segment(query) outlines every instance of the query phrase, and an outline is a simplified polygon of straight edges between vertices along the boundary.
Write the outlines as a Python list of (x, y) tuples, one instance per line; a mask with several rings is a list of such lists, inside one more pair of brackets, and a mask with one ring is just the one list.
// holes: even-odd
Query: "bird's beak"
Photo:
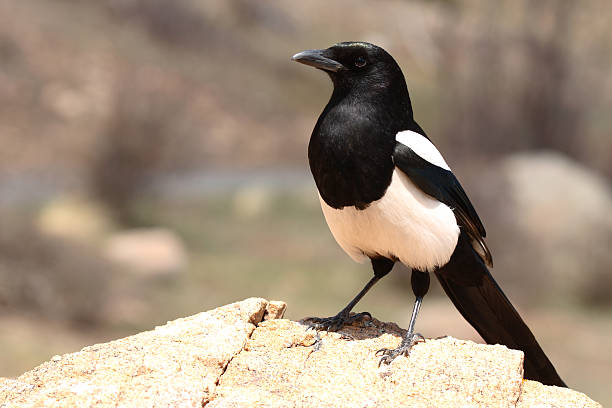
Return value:
[(292, 58), (292, 60), (300, 63), (318, 68), (327, 71), (336, 72), (345, 67), (341, 63), (329, 58), (324, 55), (327, 50), (308, 50), (295, 54)]

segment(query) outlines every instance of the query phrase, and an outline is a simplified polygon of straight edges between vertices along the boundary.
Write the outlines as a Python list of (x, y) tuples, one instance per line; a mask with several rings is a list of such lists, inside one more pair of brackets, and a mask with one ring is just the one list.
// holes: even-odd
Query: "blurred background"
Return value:
[[(0, 351), (0, 376), (15, 376), (56, 354), (75, 351), (86, 345), (136, 333), (177, 318), (252, 296), (288, 301), (287, 318), (334, 315), (371, 277), (370, 265), (357, 265), (337, 247), (323, 220), (305, 153), (310, 133), (331, 92), (331, 83), (322, 72), (290, 62), (291, 55), (305, 49), (326, 47), (338, 41), (363, 40), (382, 45), (397, 59), (407, 79), (417, 119), (455, 170), (485, 223), (496, 266), (493, 273), (520, 310), (567, 383), (604, 404), (612, 404), (609, 382), (612, 362), (612, 4), (606, 1), (536, 0), (367, 1), (159, 0), (0, 0)], [(381, 319), (407, 326), (413, 301), (408, 271), (398, 267), (358, 305)], [(481, 341), (434, 283), (417, 324), (427, 338), (446, 334)]]

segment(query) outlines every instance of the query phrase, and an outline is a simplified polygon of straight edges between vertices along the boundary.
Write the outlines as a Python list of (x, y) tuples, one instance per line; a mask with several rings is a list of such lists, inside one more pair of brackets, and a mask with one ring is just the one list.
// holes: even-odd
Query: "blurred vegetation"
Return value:
[[(416, 116), (461, 179), (485, 223), (496, 266), (493, 273), (532, 326), (568, 383), (603, 403), (612, 403), (607, 377), (612, 367), (612, 255), (612, 157), (612, 7), (604, 0), (581, 3), (565, 0), (487, 2), (483, 0), (427, 1), (269, 1), (60, 0), (0, 3), (0, 244), (0, 347), (0, 375), (16, 375), (55, 354), (77, 350), (80, 346), (134, 333), (179, 317), (250, 296), (261, 296), (288, 301), (290, 318), (336, 313), (371, 275), (368, 266), (354, 264), (336, 245), (324, 222), (306, 164), (308, 136), (332, 89), (323, 74), (291, 63), (290, 56), (303, 49), (325, 47), (342, 40), (367, 40), (387, 48), (399, 62), (407, 79)], [(380, 318), (406, 324), (412, 301), (408, 272), (399, 266), (359, 306)], [(450, 335), (478, 339), (434, 284), (419, 323), (427, 336)], [(149, 227), (161, 228), (174, 236), (188, 257), (186, 264), (154, 237)], [(140, 240), (117, 257), (112, 244), (124, 232), (136, 232)], [(162, 273), (150, 271), (139, 259), (176, 266)]]

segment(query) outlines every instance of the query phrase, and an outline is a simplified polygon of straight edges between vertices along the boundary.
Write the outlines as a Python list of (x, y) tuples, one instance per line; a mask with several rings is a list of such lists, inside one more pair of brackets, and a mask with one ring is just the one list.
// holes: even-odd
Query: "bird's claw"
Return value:
[(383, 364), (390, 364), (394, 359), (400, 355), (409, 356), (411, 350), (414, 345), (425, 340), (424, 336), (419, 333), (408, 333), (402, 340), (400, 346), (394, 349), (390, 349), (384, 348), (378, 350), (375, 354), (377, 356), (382, 356), (378, 364), (379, 368)]
[(315, 331), (315, 340), (312, 346), (313, 346), (313, 351), (315, 352), (319, 350), (322, 346), (323, 341), (322, 340), (318, 331)]
[(303, 320), (308, 326), (307, 330), (326, 331), (336, 332), (346, 325), (350, 325), (356, 322), (363, 320), (366, 316), (370, 319), (373, 318), (369, 312), (360, 312), (362, 313), (350, 314), (339, 313), (335, 316), (324, 318), (318, 318), (314, 317)]

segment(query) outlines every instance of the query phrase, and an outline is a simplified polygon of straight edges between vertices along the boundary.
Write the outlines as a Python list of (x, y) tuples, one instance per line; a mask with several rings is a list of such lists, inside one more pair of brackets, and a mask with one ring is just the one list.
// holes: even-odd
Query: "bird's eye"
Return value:
[(366, 61), (365, 57), (361, 56), (358, 56), (355, 60), (354, 62), (355, 66), (360, 68), (366, 65), (367, 61)]

